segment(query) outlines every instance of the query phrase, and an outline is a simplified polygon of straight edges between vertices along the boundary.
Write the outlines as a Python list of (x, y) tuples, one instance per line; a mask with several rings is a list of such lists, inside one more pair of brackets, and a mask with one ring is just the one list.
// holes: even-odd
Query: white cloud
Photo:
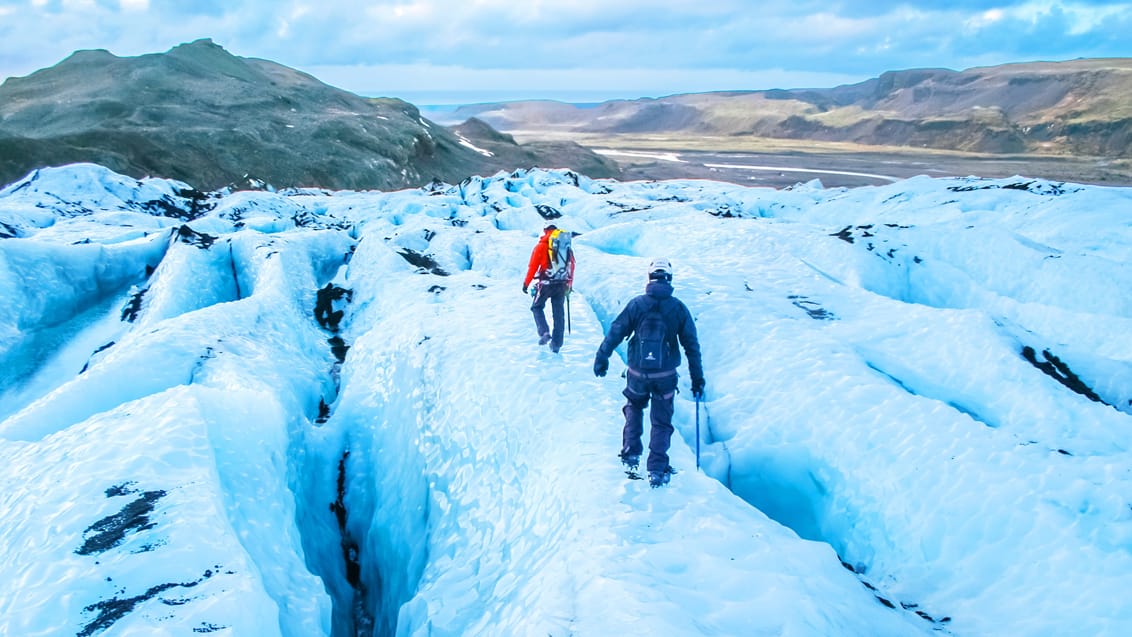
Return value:
[(1083, 35), (1097, 29), (1103, 29), (1105, 25), (1116, 19), (1122, 18), (1126, 20), (1132, 13), (1132, 3), (1107, 6), (1069, 5), (1064, 8), (1071, 21), (1070, 34), (1075, 35)]
[(782, 69), (802, 75), (873, 76), (887, 70), (925, 66), (958, 68), (1031, 59), (1132, 55), (1132, 42), (1118, 28), (1132, 12), (1130, 1), (1065, 2), (1061, 0), (1031, 2), (958, 0), (945, 6), (890, 0), (870, 0), (869, 4), (771, 0), (755, 5), (741, 0), (622, 0), (616, 3), (600, 0), (373, 0), (365, 4), (344, 0), (269, 2), (257, 0), (235, 3), (207, 0), (191, 3), (145, 0), (36, 0), (20, 5), (0, 0), (0, 77), (25, 74), (57, 63), (78, 48), (105, 48), (120, 56), (163, 51), (183, 42), (207, 36), (237, 55), (270, 59), (299, 69), (419, 64), (440, 69), (421, 77), (443, 76), (445, 68), (481, 69), (479, 78), (493, 77), (492, 70), (511, 69), (496, 88), (522, 89), (520, 77), (536, 82), (554, 68), (578, 78), (619, 77), (616, 69), (652, 69), (657, 75), (679, 72), (708, 78), (721, 69), (753, 75)]
[(432, 20), (439, 17), (433, 2), (408, 2), (406, 3), (396, 3), (389, 7), (381, 6), (371, 7), (366, 11), (378, 17), (390, 17), (394, 19), (417, 23)]
[(971, 31), (985, 28), (1002, 21), (1006, 18), (1006, 13), (1004, 10), (995, 8), (972, 16), (963, 22), (965, 29)]
[(777, 21), (770, 37), (779, 41), (788, 39), (793, 41), (829, 44), (846, 40), (872, 36), (878, 29), (876, 19), (860, 19), (827, 12), (821, 12), (795, 19)]
[(292, 36), (292, 24), (297, 23), (302, 24), (302, 19), (311, 12), (311, 7), (306, 5), (296, 4), (291, 7), (291, 9), (279, 18), (278, 25), (275, 32), (278, 37), (282, 39), (286, 39)]

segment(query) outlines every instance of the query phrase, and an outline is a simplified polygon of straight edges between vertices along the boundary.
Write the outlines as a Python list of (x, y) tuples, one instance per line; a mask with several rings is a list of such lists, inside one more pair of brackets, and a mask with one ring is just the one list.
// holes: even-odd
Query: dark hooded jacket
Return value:
[(675, 370), (680, 365), (681, 359), (678, 344), (682, 346), (687, 357), (689, 372), (693, 382), (704, 380), (700, 349), (695, 324), (690, 312), (680, 300), (673, 296), (673, 286), (665, 281), (654, 280), (647, 284), (645, 293), (631, 300), (613, 322), (598, 351), (598, 357), (606, 361), (622, 341), (629, 336), (627, 364), (632, 369), (639, 369), (640, 361), (639, 345), (636, 336), (636, 329), (642, 319), (652, 308), (655, 303), (659, 303), (658, 308), (666, 323), (668, 331), (665, 341), (667, 365), (663, 371)]

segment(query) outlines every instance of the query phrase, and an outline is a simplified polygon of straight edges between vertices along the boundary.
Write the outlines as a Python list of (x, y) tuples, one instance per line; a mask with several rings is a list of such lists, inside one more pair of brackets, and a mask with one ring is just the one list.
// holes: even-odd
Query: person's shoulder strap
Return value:
[(671, 307), (666, 312), (665, 301), (675, 297), (654, 297), (644, 294), (644, 298), (651, 302), (651, 306), (646, 311), (642, 313), (641, 317), (650, 312), (655, 311), (659, 314), (667, 329), (665, 334), (674, 336), (679, 330), (679, 325), (674, 325), (671, 318), (672, 312)]

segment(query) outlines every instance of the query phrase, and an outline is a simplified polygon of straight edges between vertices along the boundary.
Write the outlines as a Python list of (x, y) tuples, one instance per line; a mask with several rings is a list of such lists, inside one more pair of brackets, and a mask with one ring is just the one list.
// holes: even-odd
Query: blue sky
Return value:
[(421, 104), (539, 98), (591, 101), (716, 90), (823, 87), (869, 79), (887, 70), (928, 67), (964, 68), (1013, 62), (1132, 56), (1132, 0), (899, 2), (891, 0), (812, 1), (808, 0), (554, 0), (325, 0), (225, 2), (221, 0), (0, 0), (0, 77), (20, 76), (57, 63), (76, 49), (103, 48), (123, 57), (157, 52), (200, 38), (210, 38), (236, 55), (269, 59), (312, 73), (326, 82), (364, 95), (391, 95)]

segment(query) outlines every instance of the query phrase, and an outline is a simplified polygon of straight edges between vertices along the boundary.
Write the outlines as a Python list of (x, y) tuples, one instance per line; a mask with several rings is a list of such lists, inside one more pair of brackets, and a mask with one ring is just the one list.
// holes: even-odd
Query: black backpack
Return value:
[(664, 369), (668, 361), (668, 325), (665, 317), (660, 310), (661, 300), (655, 300), (651, 308), (643, 316), (636, 327), (635, 334), (637, 342), (639, 357), (637, 367), (642, 371), (655, 371)]

